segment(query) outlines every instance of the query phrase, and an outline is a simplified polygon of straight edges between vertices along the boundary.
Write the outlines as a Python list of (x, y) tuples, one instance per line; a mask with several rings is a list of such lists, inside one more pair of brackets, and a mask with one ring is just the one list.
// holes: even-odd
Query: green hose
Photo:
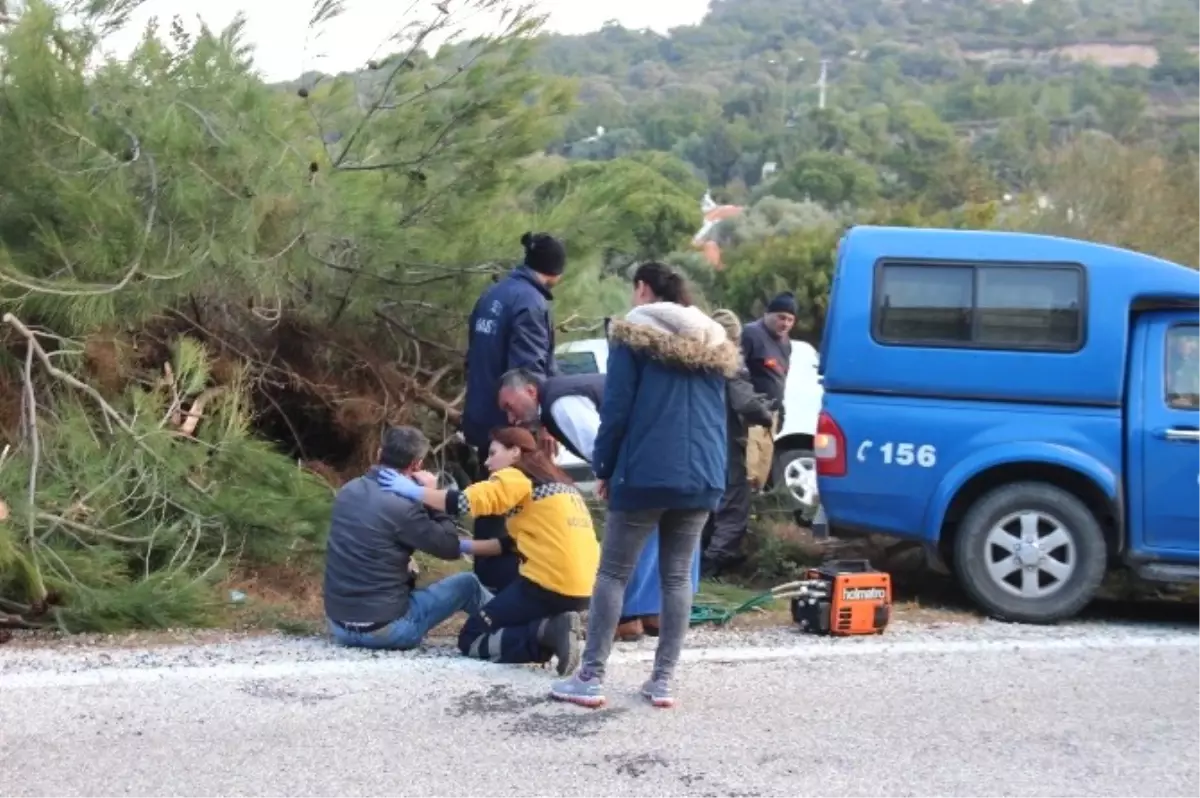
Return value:
[(738, 615), (770, 605), (775, 599), (770, 591), (752, 597), (738, 606), (731, 607), (726, 604), (711, 602), (694, 602), (690, 613), (690, 626), (711, 623), (719, 626), (727, 623)]

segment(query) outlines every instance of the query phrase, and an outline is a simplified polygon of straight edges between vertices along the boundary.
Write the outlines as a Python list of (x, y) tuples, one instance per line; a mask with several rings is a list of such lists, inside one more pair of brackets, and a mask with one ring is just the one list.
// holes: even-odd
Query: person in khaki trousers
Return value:
[(748, 483), (753, 492), (759, 492), (769, 479), (773, 460), (774, 438), (779, 428), (779, 416), (777, 412), (771, 412), (772, 423), (770, 427), (759, 426), (750, 428), (748, 434), (746, 457), (746, 467)]
[[(746, 368), (741, 364), (737, 374), (726, 379), (726, 400), (728, 459), (726, 488), (718, 508), (709, 516), (702, 538), (702, 573), (709, 578), (720, 576), (727, 569), (735, 567), (745, 559), (741, 551), (742, 542), (747, 533), (750, 514), (751, 494), (747, 471), (747, 450), (748, 434), (757, 428), (766, 432), (774, 421), (768, 398), (755, 392)], [(740, 340), (742, 329), (740, 321), (731, 310), (722, 309), (712, 313), (712, 318), (724, 327), (730, 340)]]

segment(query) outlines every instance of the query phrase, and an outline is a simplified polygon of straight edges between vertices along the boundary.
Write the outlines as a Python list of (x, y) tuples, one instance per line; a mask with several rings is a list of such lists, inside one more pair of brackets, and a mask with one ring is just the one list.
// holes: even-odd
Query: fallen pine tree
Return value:
[[(444, 447), (461, 408), (463, 323), (473, 294), (506, 265), (526, 221), (514, 208), (506, 225), (492, 211), (521, 159), (539, 150), (569, 100), (565, 87), (543, 85), (524, 65), (535, 20), (497, 0), (462, 0), (438, 5), (403, 31), (394, 55), (355, 75), (310, 80), (291, 93), (267, 86), (253, 74), (238, 26), (192, 36), (175, 23), (164, 41), (152, 30), (128, 60), (100, 60), (98, 44), (125, 19), (128, 2), (69, 4), (34, 2), (0, 20), (0, 281), (5, 314), (0, 329), (0, 493), (9, 513), (0, 522), (0, 629), (52, 627), (71, 631), (204, 624), (220, 609), (214, 586), (233, 566), (300, 561), (321, 551), (333, 485), (370, 462), (385, 423), (417, 423)], [(427, 38), (452, 32), (456, 15), (506, 10), (498, 32), (433, 58), (423, 51)], [(318, 27), (338, 13), (339, 3), (317, 2), (311, 22)]]

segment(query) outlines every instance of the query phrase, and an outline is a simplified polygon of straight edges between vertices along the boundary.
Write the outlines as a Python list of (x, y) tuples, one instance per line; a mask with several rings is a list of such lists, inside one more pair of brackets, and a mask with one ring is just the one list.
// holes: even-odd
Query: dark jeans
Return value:
[[(482, 584), (494, 593), (498, 593), (517, 578), (519, 563), (516, 554), (508, 554), (495, 557), (476, 558), (474, 562), (474, 573)], [(486, 540), (498, 538), (505, 534), (506, 517), (502, 516), (483, 516), (474, 519), (473, 536), (474, 540)], [(475, 478), (478, 482), (489, 478), (484, 463), (488, 456), (488, 444), (477, 447), (479, 465)]]
[(715, 564), (724, 563), (739, 557), (742, 542), (747, 532), (750, 510), (750, 492), (748, 483), (744, 478), (728, 486), (717, 509), (709, 518), (704, 533), (704, 558)]
[(548, 661), (552, 653), (539, 645), (538, 628), (545, 619), (569, 611), (581, 611), (587, 608), (589, 599), (563, 596), (547, 590), (519, 575), (514, 581), (501, 591), (477, 614), (470, 617), (460, 633), (458, 643), (463, 654), (473, 658), (508, 664), (539, 663)]

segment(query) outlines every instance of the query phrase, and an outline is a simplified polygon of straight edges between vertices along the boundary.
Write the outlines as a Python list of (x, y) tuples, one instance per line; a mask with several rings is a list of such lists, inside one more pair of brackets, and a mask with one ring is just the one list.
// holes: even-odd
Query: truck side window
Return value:
[(978, 331), (977, 341), (986, 344), (1009, 344), (1059, 348), (1074, 348), (1081, 339), (1080, 310), (1082, 283), (1080, 270), (1072, 268), (1030, 268), (980, 267), (977, 271), (978, 286), (976, 303)]
[(877, 294), (879, 335), (888, 342), (918, 342), (967, 344), (971, 341), (973, 278), (973, 269), (969, 267), (930, 265), (897, 265), (884, 265)]
[(1166, 340), (1165, 375), (1165, 400), (1168, 406), (1177, 409), (1200, 409), (1200, 339), (1197, 325), (1176, 325), (1169, 329)]
[(1054, 266), (884, 263), (878, 268), (875, 292), (875, 337), (888, 344), (1047, 350), (1066, 352), (1077, 351), (1083, 340), (1083, 314), (1084, 280), (1082, 267)]

